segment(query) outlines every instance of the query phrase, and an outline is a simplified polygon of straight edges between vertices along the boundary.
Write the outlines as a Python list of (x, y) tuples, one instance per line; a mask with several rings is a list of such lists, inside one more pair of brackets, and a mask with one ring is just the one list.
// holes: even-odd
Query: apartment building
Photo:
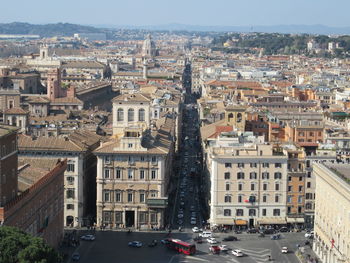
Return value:
[(131, 227), (139, 229), (149, 229), (153, 227), (164, 227), (166, 220), (165, 210), (167, 206), (167, 197), (170, 177), (172, 172), (175, 144), (175, 136), (176, 118), (166, 116), (151, 123), (150, 99), (142, 94), (124, 94), (113, 99), (113, 135), (110, 140), (94, 151), (97, 157), (97, 225), (112, 227)]
[(20, 134), (18, 145), (20, 157), (26, 157), (39, 158), (43, 160), (50, 158), (63, 158), (67, 159), (67, 169), (64, 174), (64, 210), (65, 226), (83, 226), (92, 224), (95, 214), (96, 190), (96, 171), (97, 159), (92, 153), (100, 144), (101, 136), (88, 131), (80, 130), (72, 133), (66, 137), (31, 137)]
[(313, 244), (313, 248), (316, 253), (324, 263), (331, 263), (350, 262), (350, 204), (350, 186), (349, 165), (347, 164), (316, 163), (314, 166), (314, 170), (316, 177), (316, 195), (315, 218), (315, 222), (314, 226), (315, 236)]

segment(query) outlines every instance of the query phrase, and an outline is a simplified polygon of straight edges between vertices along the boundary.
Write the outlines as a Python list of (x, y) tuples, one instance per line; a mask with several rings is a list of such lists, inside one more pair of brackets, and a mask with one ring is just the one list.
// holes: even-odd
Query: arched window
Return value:
[(231, 216), (231, 209), (224, 209), (224, 216)]
[(139, 109), (139, 119), (138, 117), (139, 121), (145, 121), (145, 110), (143, 109)]
[(119, 108), (117, 111), (117, 121), (123, 121), (124, 119), (124, 113), (123, 109)]
[(129, 109), (128, 112), (128, 121), (131, 122), (129, 121), (134, 121), (134, 109)]
[(312, 203), (306, 203), (305, 208), (305, 209), (310, 210), (312, 209)]
[(233, 118), (233, 114), (231, 113), (229, 114), (228, 115), (228, 121), (229, 121)]
[(225, 203), (231, 203), (231, 196), (227, 195), (225, 197)]
[(243, 114), (239, 113), (237, 115), (237, 123), (241, 122), (242, 120), (242, 115)]

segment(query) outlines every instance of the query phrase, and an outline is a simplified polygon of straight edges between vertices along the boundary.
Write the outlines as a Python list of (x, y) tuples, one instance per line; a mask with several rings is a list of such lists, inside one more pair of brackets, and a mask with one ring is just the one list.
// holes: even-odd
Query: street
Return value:
[[(165, 262), (169, 263), (184, 262), (237, 262), (256, 263), (268, 261), (268, 255), (272, 256), (273, 262), (284, 263), (295, 263), (299, 262), (294, 254), (298, 244), (305, 240), (304, 233), (283, 233), (281, 240), (271, 240), (269, 235), (261, 239), (257, 234), (237, 234), (238, 241), (223, 242), (222, 239), (230, 233), (214, 233), (214, 237), (221, 242), (218, 244), (225, 244), (231, 249), (240, 249), (246, 256), (239, 258), (232, 255), (230, 251), (218, 255), (214, 255), (209, 252), (209, 245), (206, 241), (201, 244), (196, 244), (197, 250), (196, 254), (192, 256), (187, 256), (168, 249), (159, 241), (167, 237), (167, 232), (133, 232), (129, 234), (127, 232), (111, 231), (96, 231), (96, 241), (82, 241), (80, 245), (77, 249), (81, 257), (80, 262), (89, 263), (101, 262), (102, 263), (130, 263), (137, 262), (150, 263)], [(176, 238), (193, 243), (193, 238), (199, 234), (189, 232), (183, 233), (172, 233), (171, 237)], [(140, 241), (144, 244), (141, 248), (129, 247), (128, 242), (135, 240)], [(287, 254), (281, 254), (281, 248), (285, 246), (291, 251)], [(155, 238), (158, 242), (157, 246), (153, 247), (147, 247)]]

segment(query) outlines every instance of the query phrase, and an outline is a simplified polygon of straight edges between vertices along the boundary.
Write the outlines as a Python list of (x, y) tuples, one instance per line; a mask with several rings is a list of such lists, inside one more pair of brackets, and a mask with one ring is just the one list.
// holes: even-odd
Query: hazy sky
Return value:
[(113, 25), (157, 25), (175, 23), (197, 25), (220, 25), (235, 26), (303, 24), (307, 25), (320, 24), (331, 26), (350, 26), (350, 0), (233, 0), (96, 0), (17, 0), (15, 1), (7, 1), (2, 6), (1, 11), (0, 22), (4, 23), (16, 21), (40, 24), (44, 23), (67, 22), (72, 23), (100, 25), (104, 24)]

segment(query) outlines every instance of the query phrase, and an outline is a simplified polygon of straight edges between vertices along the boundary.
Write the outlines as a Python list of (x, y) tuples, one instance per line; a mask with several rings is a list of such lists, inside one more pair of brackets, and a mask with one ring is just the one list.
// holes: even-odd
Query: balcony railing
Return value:
[(151, 208), (166, 208), (168, 204), (168, 198), (166, 197), (164, 198), (153, 198), (147, 199), (146, 204)]

